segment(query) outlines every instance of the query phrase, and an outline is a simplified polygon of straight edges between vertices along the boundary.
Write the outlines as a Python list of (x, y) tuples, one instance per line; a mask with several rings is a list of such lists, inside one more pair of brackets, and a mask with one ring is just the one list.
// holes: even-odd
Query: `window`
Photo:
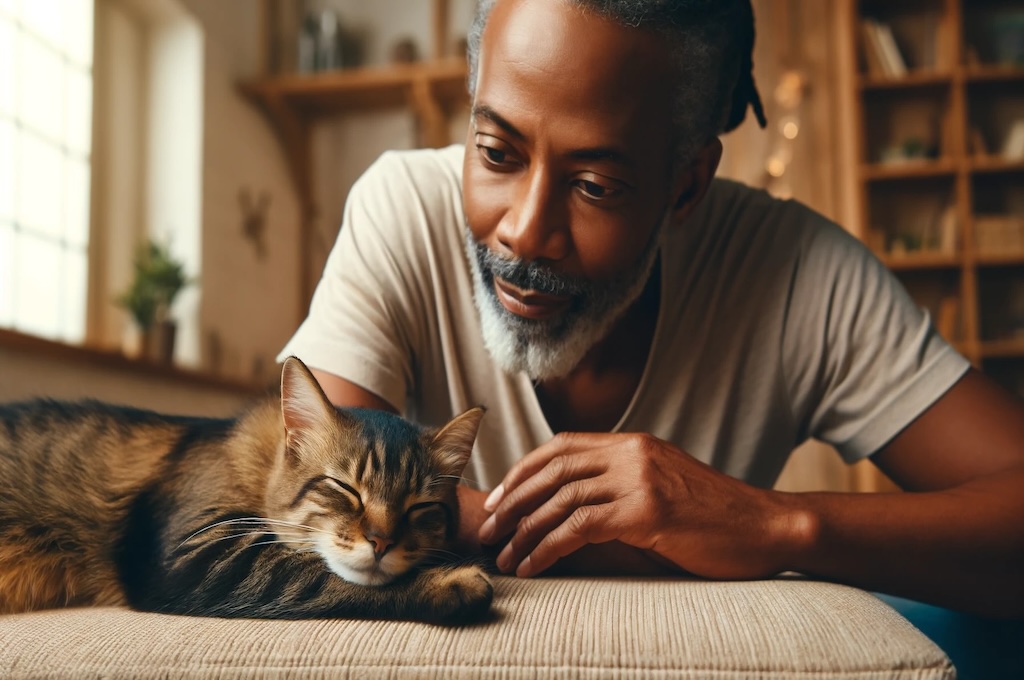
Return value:
[(93, 0), (0, 0), (0, 326), (76, 344), (84, 339), (86, 322), (92, 121)]

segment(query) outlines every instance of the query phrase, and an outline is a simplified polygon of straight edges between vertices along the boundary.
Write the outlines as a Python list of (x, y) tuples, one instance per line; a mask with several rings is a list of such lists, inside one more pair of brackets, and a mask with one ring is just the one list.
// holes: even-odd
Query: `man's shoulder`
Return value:
[(730, 234), (740, 242), (744, 241), (744, 236), (761, 241), (765, 240), (783, 249), (832, 247), (847, 248), (856, 243), (857, 239), (831, 219), (798, 200), (777, 197), (762, 188), (754, 187), (731, 179), (714, 178), (699, 211), (699, 219), (716, 230)]
[(462, 148), (458, 145), (440, 149), (393, 150), (384, 152), (367, 168), (352, 187), (347, 202), (347, 211), (356, 216), (368, 216), (382, 233), (397, 229), (408, 231), (411, 224), (425, 224), (432, 230), (445, 230), (461, 223), (461, 202)]

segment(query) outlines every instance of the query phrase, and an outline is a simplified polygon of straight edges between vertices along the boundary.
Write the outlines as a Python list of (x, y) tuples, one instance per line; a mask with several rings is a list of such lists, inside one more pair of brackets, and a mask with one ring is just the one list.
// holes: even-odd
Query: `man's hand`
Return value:
[(787, 569), (783, 555), (810, 540), (813, 524), (804, 513), (790, 511), (783, 500), (785, 494), (757, 489), (718, 472), (662, 440), (646, 434), (560, 434), (516, 463), (483, 506), (494, 513), (480, 528), (480, 541), (491, 544), (512, 533), (511, 539), (496, 559), (499, 568), (524, 577), (539, 573), (587, 544), (616, 541), (652, 552), (691, 573), (712, 578), (737, 579), (766, 577)]

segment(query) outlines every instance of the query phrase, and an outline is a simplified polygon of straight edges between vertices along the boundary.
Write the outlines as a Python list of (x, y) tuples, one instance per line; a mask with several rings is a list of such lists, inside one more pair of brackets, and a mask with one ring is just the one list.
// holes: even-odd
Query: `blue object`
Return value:
[(988, 619), (889, 595), (873, 593), (894, 608), (945, 652), (956, 667), (958, 680), (1024, 680), (1024, 620), (1008, 621)]

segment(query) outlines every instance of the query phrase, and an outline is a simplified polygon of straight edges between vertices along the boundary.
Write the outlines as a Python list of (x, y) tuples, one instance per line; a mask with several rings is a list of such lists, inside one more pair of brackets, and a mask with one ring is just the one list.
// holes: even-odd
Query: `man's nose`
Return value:
[(571, 236), (569, 232), (565, 202), (566, 198), (552, 177), (542, 168), (536, 168), (524, 174), (515, 196), (514, 202), (504, 215), (497, 229), (498, 242), (515, 257), (527, 261), (559, 261), (569, 253)]

